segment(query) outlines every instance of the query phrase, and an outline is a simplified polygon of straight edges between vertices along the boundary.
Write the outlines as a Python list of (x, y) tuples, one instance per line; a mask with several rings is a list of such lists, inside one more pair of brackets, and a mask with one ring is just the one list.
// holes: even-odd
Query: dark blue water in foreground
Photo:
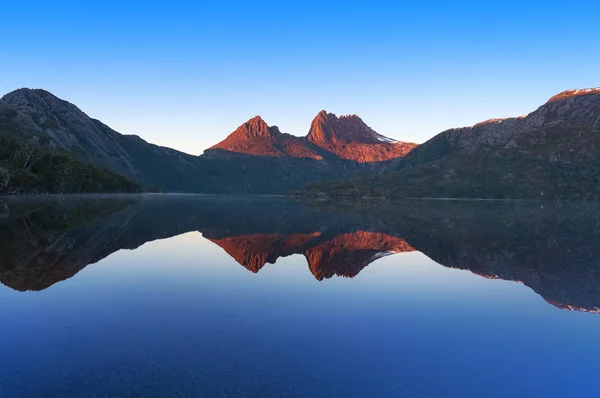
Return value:
[(121, 249), (79, 271), (76, 275), (37, 291), (20, 291), (0, 285), (0, 397), (304, 397), (487, 396), (599, 396), (600, 388), (596, 380), (600, 367), (600, 314), (560, 309), (521, 283), (481, 277), (469, 271), (438, 264), (419, 251), (404, 252), (377, 259), (352, 278), (336, 276), (318, 281), (308, 268), (306, 257), (298, 253), (278, 258), (275, 264), (267, 264), (257, 273), (249, 272), (223, 249), (203, 236), (207, 232), (191, 231), (165, 239), (149, 241), (135, 250)]

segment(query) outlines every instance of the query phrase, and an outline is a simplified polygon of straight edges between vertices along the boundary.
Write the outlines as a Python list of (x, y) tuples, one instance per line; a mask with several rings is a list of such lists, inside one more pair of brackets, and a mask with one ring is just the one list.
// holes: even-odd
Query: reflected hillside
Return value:
[(306, 250), (304, 254), (308, 262), (310, 270), (317, 280), (321, 280), (335, 276), (354, 277), (364, 268), (377, 259), (390, 254), (415, 250), (402, 239), (381, 233), (361, 231), (341, 234), (330, 240), (321, 243)]
[(123, 248), (121, 227), (129, 223), (136, 212), (129, 210), (137, 204), (136, 197), (119, 197), (108, 200), (99, 199), (72, 199), (50, 198), (42, 202), (30, 201), (7, 203), (0, 204), (4, 214), (0, 219), (0, 282), (16, 290), (42, 290), (58, 282), (74, 275), (86, 266), (97, 262), (117, 250)]
[(407, 201), (395, 206), (376, 202), (358, 204), (354, 203), (316, 204), (317, 208), (346, 213), (354, 216), (380, 220), (379, 228), (395, 235), (403, 237), (410, 245), (436, 262), (447, 267), (468, 270), (483, 277), (515, 281), (525, 284), (550, 303), (562, 309), (598, 312), (600, 307), (600, 207), (598, 203), (501, 202), (476, 201)]
[[(169, 238), (192, 231), (202, 232), (205, 237), (216, 242), (231, 237), (250, 235), (283, 236), (288, 237), (290, 247), (299, 247), (292, 236), (305, 234), (311, 236), (326, 231), (329, 236), (337, 235), (337, 231), (352, 230), (357, 224), (350, 217), (312, 210), (297, 202), (282, 198), (265, 198), (221, 197), (182, 195), (132, 195), (127, 196), (77, 197), (48, 197), (38, 201), (32, 199), (2, 203), (0, 222), (0, 282), (16, 290), (42, 290), (58, 282), (71, 277), (88, 265), (99, 261), (116, 251), (124, 249), (133, 250), (150, 241)], [(257, 271), (261, 262), (258, 244), (252, 247), (247, 259), (238, 259), (241, 264)], [(280, 245), (275, 239), (272, 243), (271, 253)], [(274, 253), (264, 255), (277, 258)]]
[(446, 267), (468, 270), (480, 276), (522, 282), (558, 308), (595, 312), (600, 310), (600, 247), (596, 242), (600, 233), (599, 205), (581, 204), (557, 204), (526, 202), (471, 202), (407, 201), (392, 204), (378, 203), (303, 204), (288, 198), (258, 198), (173, 195), (137, 195), (131, 196), (47, 198), (42, 201), (31, 200), (0, 203), (0, 282), (16, 290), (42, 290), (73, 276), (89, 264), (93, 264), (121, 249), (133, 250), (148, 242), (172, 237), (195, 230), (221, 248), (246, 269), (257, 273), (267, 264), (275, 264), (279, 258), (297, 254), (304, 256), (309, 270), (318, 281), (337, 276), (354, 277), (375, 260), (386, 255), (417, 250)]
[(318, 281), (335, 276), (354, 277), (364, 268), (377, 259), (390, 254), (415, 250), (402, 239), (384, 234), (364, 231), (356, 231), (348, 233), (343, 233), (333, 237), (321, 233), (280, 235), (276, 234), (263, 234), (247, 235), (210, 240), (221, 247), (240, 264), (256, 274), (266, 263), (274, 264), (280, 258), (295, 254), (305, 255), (310, 271)]

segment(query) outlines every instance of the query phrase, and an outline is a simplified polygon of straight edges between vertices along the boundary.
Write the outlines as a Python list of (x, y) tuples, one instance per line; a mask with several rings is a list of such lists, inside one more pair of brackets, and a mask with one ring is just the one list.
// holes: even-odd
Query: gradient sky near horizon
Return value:
[(43, 88), (68, 101), (122, 133), (138, 135), (151, 142), (196, 154), (221, 140), (250, 117), (261, 115), (268, 123), (294, 135), (305, 135), (314, 116), (322, 109), (338, 114), (356, 113), (377, 132), (396, 139), (421, 143), (447, 128), (470, 125), (489, 118), (516, 116), (531, 112), (551, 96), (566, 89), (600, 86), (600, 30), (598, 26), (600, 3), (596, 1), (469, 1), (369, 2), (341, 1), (266, 2), (209, 1), (129, 2), (103, 1), (79, 2), (34, 0), (5, 3), (0, 9), (0, 95), (21, 87)]

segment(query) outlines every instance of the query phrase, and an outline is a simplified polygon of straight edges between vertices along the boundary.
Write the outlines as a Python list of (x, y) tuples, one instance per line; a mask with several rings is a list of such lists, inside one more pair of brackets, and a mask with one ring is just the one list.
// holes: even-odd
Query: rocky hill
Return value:
[(195, 178), (199, 171), (197, 157), (166, 148), (150, 144), (137, 136), (120, 134), (97, 120), (91, 118), (73, 104), (58, 98), (45, 90), (19, 89), (8, 94), (0, 99), (0, 127), (22, 137), (33, 138), (45, 149), (69, 152), (88, 163), (108, 169), (133, 179), (149, 190), (184, 190), (196, 188)]
[(517, 118), (489, 120), (470, 127), (447, 130), (411, 151), (399, 163), (396, 171), (371, 179), (357, 179), (330, 183), (317, 184), (305, 192), (310, 195), (408, 197), (526, 198), (600, 199), (600, 89), (566, 91), (553, 97), (545, 104), (529, 115)]

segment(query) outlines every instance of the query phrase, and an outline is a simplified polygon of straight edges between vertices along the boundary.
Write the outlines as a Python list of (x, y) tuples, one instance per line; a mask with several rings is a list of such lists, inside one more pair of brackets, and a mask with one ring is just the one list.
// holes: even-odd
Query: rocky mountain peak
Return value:
[(46, 90), (40, 89), (20, 88), (9, 93), (0, 98), (0, 103), (10, 106), (24, 108), (33, 108), (49, 110), (66, 109), (83, 113), (74, 105), (66, 101), (62, 100)]
[[(74, 127), (79, 133), (82, 126), (93, 124), (92, 120), (80, 109), (75, 105), (59, 98), (47, 91), (42, 89), (38, 89), (20, 88), (11, 92), (0, 98), (0, 105), (6, 108), (10, 108), (14, 112), (16, 112), (15, 121), (23, 126), (27, 130), (50, 135), (54, 141), (61, 141), (62, 138), (60, 133), (55, 133), (54, 130), (68, 130)], [(65, 146), (69, 150), (69, 146), (61, 142), (59, 147)]]
[(0, 112), (3, 124), (16, 131), (26, 136), (43, 137), (44, 146), (52, 150), (67, 151), (72, 152), (81, 159), (99, 166), (132, 176), (136, 176), (138, 171), (122, 145), (122, 135), (90, 117), (75, 105), (59, 98), (46, 90), (22, 88), (7, 94), (0, 99)]
[(231, 135), (240, 138), (265, 137), (269, 137), (274, 138), (282, 134), (276, 126), (270, 127), (260, 116), (256, 116), (249, 120), (237, 128)]
[(380, 135), (364, 123), (359, 116), (354, 114), (340, 116), (321, 110), (312, 122), (308, 135), (304, 137), (298, 137), (287, 134), (281, 133), (275, 125), (270, 127), (258, 116), (254, 117), (239, 127), (224, 140), (205, 151), (205, 155), (216, 156), (222, 156), (228, 153), (234, 153), (258, 156), (282, 156), (296, 158), (309, 158), (322, 160), (324, 151), (328, 152), (336, 158), (355, 161), (362, 163), (386, 161), (392, 159), (402, 157), (414, 148), (416, 144), (399, 142)]
[(206, 150), (204, 154), (210, 156), (221, 156), (231, 153), (259, 156), (305, 158), (321, 159), (321, 156), (313, 151), (309, 146), (305, 139), (282, 133), (277, 126), (269, 126), (260, 116), (256, 116), (240, 126), (232, 133), (222, 141)]
[(363, 122), (361, 118), (356, 115), (347, 115), (339, 117), (332, 113), (328, 113), (323, 110), (314, 118), (307, 137), (310, 142), (317, 143), (336, 143), (351, 142), (369, 144), (376, 144), (385, 142), (389, 143), (395, 141), (377, 133)]
[(306, 139), (311, 143), (337, 155), (341, 158), (361, 162), (359, 163), (386, 161), (391, 159), (403, 157), (414, 148), (417, 144), (400, 142), (379, 134), (371, 128), (356, 114), (337, 116), (322, 110), (313, 120)]
[(56, 98), (50, 93), (46, 91), (41, 89), (20, 88), (15, 90), (4, 95), (0, 100), (5, 102), (16, 103), (23, 100), (28, 98), (39, 97), (46, 96), (44, 97), (50, 96)]

